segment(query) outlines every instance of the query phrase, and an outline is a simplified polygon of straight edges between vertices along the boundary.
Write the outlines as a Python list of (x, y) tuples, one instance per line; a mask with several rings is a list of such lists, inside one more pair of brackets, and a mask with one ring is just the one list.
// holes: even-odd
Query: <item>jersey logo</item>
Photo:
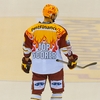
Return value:
[(61, 89), (62, 87), (62, 80), (57, 80), (59, 81), (51, 81), (51, 87), (55, 89)]
[(40, 80), (42, 81), (34, 81), (34, 89), (36, 90), (40, 90), (44, 88), (45, 86), (45, 80)]

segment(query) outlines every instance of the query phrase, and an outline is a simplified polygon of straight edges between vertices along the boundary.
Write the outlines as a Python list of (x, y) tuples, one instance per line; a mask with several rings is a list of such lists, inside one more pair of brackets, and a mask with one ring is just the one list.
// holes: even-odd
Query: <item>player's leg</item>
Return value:
[(30, 99), (33, 100), (41, 100), (39, 99), (33, 98), (35, 99)]
[(62, 68), (60, 71), (54, 74), (50, 74), (49, 77), (50, 86), (52, 91), (52, 93), (51, 100), (62, 100), (62, 94), (64, 90), (64, 73)]
[(47, 76), (48, 75), (42, 75), (34, 73), (33, 72), (32, 83), (32, 91), (31, 100), (41, 100), (41, 95), (44, 90), (46, 82)]
[(41, 100), (41, 95), (39, 94), (32, 94), (31, 99), (32, 100)]
[(50, 100), (62, 100), (62, 93), (53, 93)]

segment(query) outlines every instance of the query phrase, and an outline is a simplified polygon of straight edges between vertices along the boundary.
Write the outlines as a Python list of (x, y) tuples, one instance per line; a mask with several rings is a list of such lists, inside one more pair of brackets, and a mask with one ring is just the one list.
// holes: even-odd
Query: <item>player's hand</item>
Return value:
[(76, 54), (72, 54), (69, 58), (68, 56), (68, 65), (69, 69), (72, 69), (76, 67), (77, 63), (76, 60), (77, 62), (78, 56)]
[(32, 61), (31, 63), (31, 59), (26, 60), (24, 56), (22, 59), (22, 63), (21, 67), (22, 69), (25, 73), (29, 73)]

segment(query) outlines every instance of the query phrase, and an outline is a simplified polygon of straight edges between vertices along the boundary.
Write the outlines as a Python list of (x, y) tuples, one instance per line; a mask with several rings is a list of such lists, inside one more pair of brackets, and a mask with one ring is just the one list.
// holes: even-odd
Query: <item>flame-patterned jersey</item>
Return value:
[(57, 24), (53, 23), (42, 23), (40, 22), (32, 26), (27, 29), (24, 35), (25, 40), (23, 46), (24, 55), (25, 57), (29, 57), (31, 53), (32, 57), (32, 71), (39, 74), (51, 74), (57, 72), (63, 68), (63, 67), (62, 63), (56, 62), (56, 59), (62, 59), (61, 53), (60, 50), (61, 48), (65, 53), (65, 55), (67, 51), (67, 47), (68, 45), (66, 41), (68, 36), (67, 31), (61, 26)]

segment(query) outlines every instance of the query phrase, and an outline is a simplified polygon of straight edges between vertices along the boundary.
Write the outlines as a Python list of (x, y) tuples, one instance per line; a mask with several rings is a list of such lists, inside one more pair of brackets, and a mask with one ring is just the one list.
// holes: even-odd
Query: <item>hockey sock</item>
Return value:
[(37, 94), (32, 94), (31, 99), (32, 100), (41, 100), (41, 96)]
[(60, 93), (56, 93), (58, 94), (52, 94), (51, 99), (52, 100), (62, 100), (62, 94)]

